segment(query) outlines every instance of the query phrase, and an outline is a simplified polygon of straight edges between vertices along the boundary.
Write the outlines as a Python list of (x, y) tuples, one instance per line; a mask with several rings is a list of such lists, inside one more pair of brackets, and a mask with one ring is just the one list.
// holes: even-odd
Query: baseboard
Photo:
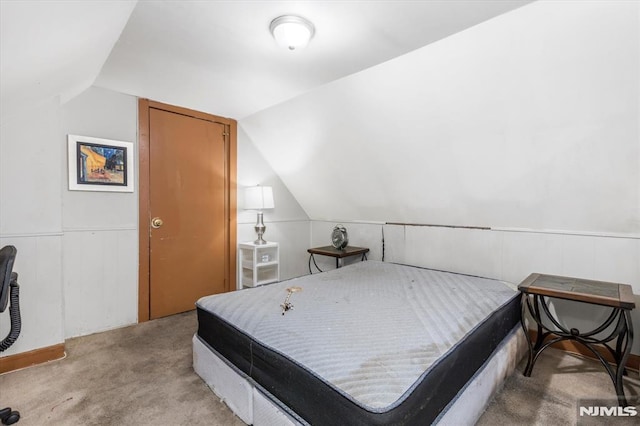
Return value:
[[(597, 360), (597, 357), (585, 346), (573, 340), (564, 340), (551, 345), (551, 347), (562, 350), (589, 358)], [(637, 371), (640, 370), (640, 355), (630, 354), (627, 360), (626, 368)], [(615, 362), (613, 357), (606, 348), (599, 346), (596, 348), (600, 354), (609, 363), (614, 364)], [(529, 334), (532, 342), (535, 342), (537, 337), (537, 330), (529, 330)]]
[(0, 374), (43, 363), (63, 358), (65, 355), (65, 347), (64, 343), (59, 344), (30, 351), (7, 356), (5, 357), (0, 357)]

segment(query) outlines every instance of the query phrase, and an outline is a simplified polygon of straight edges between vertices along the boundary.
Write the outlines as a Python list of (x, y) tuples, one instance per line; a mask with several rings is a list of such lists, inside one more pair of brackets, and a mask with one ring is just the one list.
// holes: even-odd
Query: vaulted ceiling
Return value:
[[(1, 1), (0, 72), (3, 116), (15, 110), (54, 96), (60, 96), (63, 102), (92, 85), (229, 117), (240, 119), (332, 81), (389, 60), (530, 2), (530, 0), (491, 0), (287, 1), (61, 1)], [(269, 22), (282, 14), (298, 14), (312, 21), (317, 29), (308, 49), (291, 52), (278, 47), (269, 33)]]
[[(238, 119), (241, 139), (256, 148), (310, 218), (393, 221), (547, 229), (575, 229), (602, 232), (639, 232), (640, 192), (638, 128), (639, 3), (624, 0), (536, 2), (526, 0), (252, 1), (0, 1), (0, 88), (2, 117), (58, 96), (63, 103), (93, 85), (132, 95)], [(269, 23), (278, 16), (289, 13), (302, 15), (315, 23), (316, 33), (308, 48), (292, 52), (278, 47), (269, 34)]]

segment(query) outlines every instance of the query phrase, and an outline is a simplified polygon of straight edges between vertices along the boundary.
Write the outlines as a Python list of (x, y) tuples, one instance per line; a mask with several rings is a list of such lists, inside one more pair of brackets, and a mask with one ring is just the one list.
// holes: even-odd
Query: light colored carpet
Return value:
[[(5, 374), (0, 376), (0, 408), (8, 405), (22, 413), (18, 426), (63, 425), (244, 425), (213, 393), (192, 370), (191, 338), (196, 329), (195, 312), (189, 312), (124, 328), (68, 340), (66, 344), (67, 355), (65, 359)], [(611, 398), (614, 394), (613, 385), (599, 363), (550, 349), (542, 355), (530, 379), (522, 376), (522, 362), (477, 424), (485, 426), (506, 425), (572, 425), (607, 424), (607, 419), (578, 419), (576, 406), (579, 398)], [(625, 380), (625, 389), (628, 397), (637, 399), (640, 393), (640, 382), (637, 372), (631, 372), (631, 377)], [(639, 424), (638, 417), (632, 419), (610, 418), (611, 424)]]
[[(578, 417), (578, 404), (584, 404), (592, 401), (607, 407), (613, 406), (617, 401), (613, 384), (603, 366), (597, 361), (550, 348), (539, 357), (534, 367), (531, 377), (526, 377), (522, 374), (526, 364), (526, 358), (521, 362), (514, 373), (506, 381), (502, 390), (495, 397), (477, 424), (481, 426), (512, 425), (577, 425), (581, 426), (594, 425), (640, 425), (640, 416), (632, 418), (624, 417)], [(640, 414), (638, 399), (640, 392), (640, 381), (637, 371), (630, 371), (628, 376), (624, 381), (625, 394), (630, 404), (633, 403)]]
[(195, 311), (193, 311), (128, 327), (68, 340), (66, 344), (67, 358), (0, 376), (0, 406), (10, 406), (22, 414), (18, 426), (66, 425), (244, 425), (208, 388), (192, 369), (191, 339), (196, 329)]

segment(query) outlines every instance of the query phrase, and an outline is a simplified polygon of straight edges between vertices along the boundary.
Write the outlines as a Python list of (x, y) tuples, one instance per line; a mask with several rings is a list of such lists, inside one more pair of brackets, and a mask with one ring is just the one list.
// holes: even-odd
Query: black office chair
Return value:
[[(9, 333), (0, 343), (0, 353), (9, 348), (16, 340), (20, 334), (21, 326), (21, 321), (19, 307), (19, 286), (17, 282), (18, 274), (12, 271), (17, 252), (17, 249), (13, 246), (5, 246), (0, 251), (0, 313), (4, 312), (10, 299), (10, 304), (9, 311), (11, 327)], [(0, 421), (5, 425), (10, 425), (19, 421), (20, 415), (18, 411), (14, 411), (10, 408), (4, 408), (0, 410)]]

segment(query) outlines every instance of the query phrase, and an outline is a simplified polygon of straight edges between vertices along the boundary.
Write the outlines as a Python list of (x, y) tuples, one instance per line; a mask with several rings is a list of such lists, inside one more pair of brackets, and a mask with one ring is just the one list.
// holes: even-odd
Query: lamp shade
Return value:
[(244, 208), (246, 209), (257, 210), (270, 209), (274, 208), (274, 203), (272, 187), (270, 186), (256, 186), (246, 188), (244, 193), (245, 197), (244, 202), (245, 200)]

